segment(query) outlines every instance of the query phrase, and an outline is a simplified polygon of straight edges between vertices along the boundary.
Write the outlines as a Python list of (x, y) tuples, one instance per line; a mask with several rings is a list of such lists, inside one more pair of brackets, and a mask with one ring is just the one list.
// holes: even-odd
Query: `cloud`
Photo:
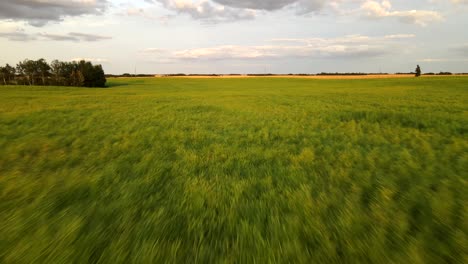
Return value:
[(280, 9), (295, 2), (298, 2), (295, 0), (267, 0), (263, 1), (249, 0), (212, 0), (215, 2), (225, 6), (228, 6), (236, 8), (252, 9), (263, 10), (270, 10), (268, 11)]
[[(266, 0), (262, 1), (254, 0), (213, 0), (213, 1), (222, 5), (237, 8), (251, 9), (264, 10), (272, 11), (273, 10), (277, 10), (285, 7), (286, 6), (299, 2), (298, 0)], [(316, 1), (312, 0), (311, 2), (325, 2), (322, 0)]]
[(444, 20), (441, 14), (435, 11), (420, 10), (398, 11), (392, 11), (392, 6), (390, 1), (385, 0), (380, 2), (376, 1), (367, 0), (361, 5), (361, 9), (365, 16), (369, 18), (377, 19), (389, 17), (398, 18), (402, 23), (416, 24), (421, 26), (425, 26), (433, 22), (438, 22)]
[(468, 43), (466, 44), (459, 45), (459, 46), (452, 49), (454, 52), (462, 56), (464, 56), (468, 58)]
[(149, 49), (142, 50), (141, 53), (156, 54), (161, 54), (167, 52), (167, 50), (166, 49), (154, 48), (147, 48)]
[[(416, 24), (421, 26), (425, 26), (432, 22), (443, 21), (442, 15), (436, 11), (420, 10), (393, 10), (390, 1), (386, 0), (381, 1), (367, 0), (261, 0), (263, 1), (255, 0), (144, 0), (149, 3), (160, 3), (164, 7), (179, 14), (185, 14), (190, 16), (194, 19), (203, 20), (209, 22), (226, 22), (249, 19), (255, 18), (259, 13), (286, 9), (293, 10), (299, 15), (305, 15), (315, 12), (328, 11), (335, 14), (348, 15), (362, 14), (366, 18), (379, 19), (387, 17), (398, 18), (402, 23)], [(132, 15), (148, 16), (143, 9), (129, 9), (127, 14)], [(464, 3), (468, 0), (451, 0), (455, 3)]]
[(173, 11), (179, 14), (184, 14), (188, 15), (194, 19), (203, 20), (207, 22), (217, 23), (220, 22), (228, 22), (242, 20), (249, 20), (255, 18), (256, 13), (254, 10), (246, 9), (242, 9), (232, 8), (224, 6), (208, 1), (177, 0), (147, 0), (147, 2), (158, 2), (163, 5), (167, 9)]
[(450, 0), (452, 3), (457, 4), (468, 4), (468, 0)]
[(101, 35), (100, 35), (81, 33), (72, 32), (67, 35), (73, 37), (78, 41), (91, 42), (93, 42), (112, 39), (112, 37)]
[(222, 5), (231, 7), (236, 8), (251, 9), (256, 10), (263, 10), (270, 11), (279, 10), (289, 6), (296, 9), (296, 13), (303, 14), (321, 10), (328, 4), (334, 5), (343, 1), (337, 0), (264, 0), (260, 1), (256, 0), (212, 0), (215, 2)]
[(457, 59), (439, 58), (428, 58), (420, 60), (421, 62), (432, 63), (450, 62), (468, 62), (468, 59)]
[(355, 58), (368, 58), (381, 56), (392, 52), (397, 40), (406, 38), (415, 37), (412, 35), (399, 34), (380, 37), (372, 37), (360, 35), (353, 35), (337, 38), (317, 38), (295, 39), (275, 39), (268, 41), (272, 44), (252, 46), (230, 45), (226, 45), (204, 48), (200, 48), (171, 51), (157, 48), (153, 49), (148, 49), (141, 51), (148, 55), (155, 53), (159, 59), (180, 60), (242, 60), (294, 58), (314, 58), (318, 59)]
[(26, 33), (20, 29), (13, 31), (8, 31), (0, 32), (0, 38), (5, 38), (11, 41), (32, 41), (36, 40), (49, 41), (60, 41), (83, 42), (93, 42), (111, 39), (111, 37), (107, 36), (88, 34), (83, 33), (71, 32), (67, 34), (54, 34), (46, 33), (32, 34)]
[(394, 35), (387, 35), (383, 37), (386, 39), (402, 39), (413, 38), (417, 36), (413, 34), (396, 34)]
[(177, 51), (173, 53), (173, 58), (187, 60), (215, 60), (238, 59), (271, 59), (291, 57), (304, 58), (329, 58), (374, 57), (388, 53), (382, 47), (365, 45), (351, 45), (336, 44), (332, 45), (315, 45), (271, 46), (267, 45), (261, 46), (232, 46), (230, 45), (207, 48), (193, 49)]
[[(247, 20), (255, 18), (259, 14), (255, 11), (273, 11), (283, 9), (289, 7), (297, 11), (295, 12), (302, 15), (321, 10), (328, 5), (331, 7), (336, 8), (338, 4), (345, 0), (264, 0), (260, 1), (256, 0), (144, 0), (149, 3), (160, 3), (164, 7), (179, 14), (185, 14), (190, 16), (194, 19), (203, 20), (209, 22), (227, 22), (241, 20)], [(134, 9), (129, 10), (131, 15), (140, 15), (147, 16), (142, 10)]]
[(36, 36), (25, 33), (21, 31), (16, 31), (12, 32), (0, 32), (0, 38), (5, 38), (11, 41), (18, 41), (22, 42), (31, 41), (36, 39)]
[(101, 14), (107, 8), (108, 2), (107, 0), (0, 0), (0, 19), (27, 21), (30, 25), (40, 27), (52, 21), (61, 21), (64, 17), (71, 16), (79, 16), (89, 14)]
[(88, 61), (96, 63), (105, 63), (110, 61), (108, 59), (98, 58), (74, 58), (69, 61), (72, 61), (78, 62), (83, 60), (85, 61)]

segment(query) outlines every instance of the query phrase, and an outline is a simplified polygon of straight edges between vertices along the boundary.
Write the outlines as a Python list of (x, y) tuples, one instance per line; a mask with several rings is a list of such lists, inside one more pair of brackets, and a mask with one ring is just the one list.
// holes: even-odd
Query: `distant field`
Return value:
[(96, 89), (61, 87), (0, 87), (0, 263), (468, 263), (468, 77), (345, 80), (329, 80), (273, 78), (218, 79), (151, 78), (145, 79), (109, 79), (109, 89)]
[[(283, 78), (294, 79), (298, 78), (303, 79), (374, 79), (405, 78), (415, 78), (414, 74), (370, 74), (366, 75), (301, 75), (276, 75), (268, 76), (270, 75), (260, 76), (238, 75), (220, 75), (216, 76), (206, 75), (188, 75), (184, 76), (172, 77), (170, 78), (182, 78), (205, 79), (228, 79), (235, 78), (233, 79), (244, 78)], [(430, 75), (426, 76), (421, 77), (423, 78), (432, 77), (444, 77), (439, 75)], [(162, 74), (156, 77), (164, 77)]]

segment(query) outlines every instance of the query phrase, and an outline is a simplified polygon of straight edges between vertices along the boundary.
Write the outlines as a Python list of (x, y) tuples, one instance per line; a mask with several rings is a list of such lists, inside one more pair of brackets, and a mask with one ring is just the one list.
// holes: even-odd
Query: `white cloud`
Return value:
[(439, 58), (428, 58), (420, 60), (421, 62), (432, 63), (450, 62), (468, 62), (468, 59), (457, 59)]
[(419, 10), (397, 11), (392, 11), (392, 6), (390, 2), (386, 0), (381, 2), (375, 1), (367, 0), (361, 6), (362, 11), (366, 17), (376, 19), (389, 17), (398, 18), (401, 22), (420, 25), (421, 26), (425, 26), (433, 22), (438, 22), (443, 20), (443, 16), (439, 13), (435, 11)]
[(468, 4), (468, 0), (450, 0), (452, 3), (457, 4)]
[(110, 61), (108, 59), (100, 58), (74, 58), (69, 61), (71, 61), (78, 62), (83, 60), (85, 61), (89, 61), (95, 63), (105, 63)]
[(300, 58), (366, 58), (384, 55), (391, 52), (391, 46), (396, 45), (396, 41), (400, 39), (412, 38), (415, 35), (401, 34), (378, 37), (372, 37), (360, 35), (353, 35), (337, 38), (317, 38), (295, 39), (276, 39), (270, 40), (271, 44), (267, 45), (255, 45), (251, 46), (233, 45), (225, 45), (203, 48), (187, 49), (172, 51), (156, 48), (141, 51), (146, 54), (156, 54), (159, 59), (182, 60), (215, 60), (272, 59), (293, 57)]
[[(296, 14), (301, 15), (324, 11), (330, 13), (345, 15), (354, 15), (359, 13), (368, 18), (382, 18), (389, 17), (398, 18), (401, 22), (414, 24), (425, 26), (432, 22), (443, 21), (442, 15), (436, 11), (420, 10), (392, 10), (392, 5), (390, 1), (386, 0), (381, 1), (367, 0), (264, 0), (260, 1), (256, 0), (146, 0), (146, 2), (153, 3), (159, 3), (167, 9), (179, 14), (185, 14), (190, 16), (195, 19), (213, 22), (225, 22), (249, 19), (255, 18), (259, 13), (286, 9), (295, 10)], [(148, 16), (143, 9), (133, 8), (126, 11), (130, 15)]]
[(417, 36), (413, 34), (396, 34), (394, 35), (387, 35), (383, 37), (386, 39), (402, 39), (413, 38)]

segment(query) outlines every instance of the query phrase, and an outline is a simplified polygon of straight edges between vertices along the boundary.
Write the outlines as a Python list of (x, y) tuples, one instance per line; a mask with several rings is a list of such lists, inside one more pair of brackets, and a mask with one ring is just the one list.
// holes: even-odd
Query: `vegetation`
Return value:
[(417, 67), (415, 71), (415, 75), (416, 77), (420, 77), (421, 75), (421, 69), (419, 65), (417, 65)]
[(63, 62), (55, 60), (49, 65), (43, 58), (36, 61), (27, 59), (25, 61), (19, 62), (15, 68), (7, 64), (5, 67), (0, 67), (0, 79), (2, 85), (44, 85), (87, 87), (105, 87), (106, 81), (105, 75), (101, 65), (94, 65), (90, 62), (87, 62), (83, 60), (78, 62)]
[(0, 263), (353, 263), (468, 263), (468, 178), (468, 78), (459, 76), (433, 78), (346, 80), (326, 80), (273, 78), (219, 79), (152, 78), (144, 79), (109, 79), (110, 89), (83, 89), (63, 87), (0, 86)]

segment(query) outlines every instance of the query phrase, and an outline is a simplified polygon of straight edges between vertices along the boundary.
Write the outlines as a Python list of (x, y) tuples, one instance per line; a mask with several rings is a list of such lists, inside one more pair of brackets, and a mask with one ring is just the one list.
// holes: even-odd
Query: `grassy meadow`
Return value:
[(108, 89), (56, 87), (0, 86), (0, 263), (468, 263), (468, 77), (438, 77), (433, 78), (342, 80), (289, 79), (285, 78), (207, 79), (170, 78), (110, 79)]

